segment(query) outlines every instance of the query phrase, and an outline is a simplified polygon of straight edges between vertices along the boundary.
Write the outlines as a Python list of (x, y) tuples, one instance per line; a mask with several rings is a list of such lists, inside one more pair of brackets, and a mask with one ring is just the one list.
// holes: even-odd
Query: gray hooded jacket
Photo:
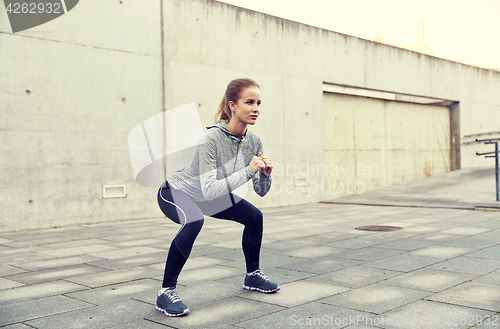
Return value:
[(261, 196), (266, 195), (270, 189), (271, 183), (271, 176), (262, 175), (259, 171), (255, 174), (249, 165), (253, 156), (257, 156), (259, 152), (264, 152), (260, 138), (247, 129), (245, 135), (241, 137), (232, 135), (227, 126), (226, 121), (220, 121), (208, 127), (206, 132), (200, 140), (194, 157), (190, 164), (183, 169), (176, 172), (167, 178), (168, 183), (174, 188), (183, 191), (194, 200), (200, 202), (211, 200), (228, 194), (252, 179), (255, 192)]

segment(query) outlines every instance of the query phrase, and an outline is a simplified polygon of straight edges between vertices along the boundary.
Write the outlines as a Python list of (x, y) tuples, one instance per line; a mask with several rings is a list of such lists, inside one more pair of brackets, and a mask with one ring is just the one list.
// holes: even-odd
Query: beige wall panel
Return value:
[[(91, 46), (96, 48), (152, 55), (158, 57), (162, 54), (160, 45), (161, 39), (160, 2), (147, 0), (121, 1), (82, 0), (70, 11), (56, 19), (30, 29), (18, 32), (12, 35), (16, 38), (22, 38), (27, 42), (31, 38), (82, 46)], [(2, 8), (0, 12), (0, 32), (11, 33), (11, 28), (6, 11)], [(32, 49), (31, 54), (36, 54)]]
[[(10, 231), (106, 221), (151, 217), (157, 217), (160, 213), (150, 190), (142, 188), (135, 183), (131, 168), (127, 137), (133, 127), (149, 117), (161, 111), (161, 63), (157, 57), (136, 53), (122, 52), (6, 34), (0, 34), (0, 47), (0, 56), (8, 65), (1, 65), (0, 91), (2, 119), (0, 130), (0, 201), (0, 231)], [(126, 184), (128, 198), (114, 199), (102, 199), (102, 187), (106, 184)], [(33, 54), (39, 54), (37, 60), (33, 60)]]
[[(318, 192), (321, 182), (321, 177), (317, 175), (312, 176), (312, 166), (323, 163), (323, 144), (322, 103), (316, 98), (310, 98), (305, 95), (316, 95), (322, 87), (320, 81), (293, 77), (286, 77), (284, 81), (283, 112), (282, 120), (284, 129), (283, 142), (285, 157), (283, 162), (278, 164), (286, 168), (285, 187), (287, 204), (299, 204), (322, 201), (322, 193)], [(305, 179), (306, 186), (297, 186), (296, 179)]]
[(279, 18), (265, 15), (249, 10), (229, 5), (216, 1), (200, 1), (172, 0), (163, 2), (164, 10), (164, 45), (165, 57), (179, 60), (223, 67), (232, 67), (238, 70), (244, 69), (255, 72), (267, 72), (280, 73), (283, 67), (282, 46), (282, 24)]

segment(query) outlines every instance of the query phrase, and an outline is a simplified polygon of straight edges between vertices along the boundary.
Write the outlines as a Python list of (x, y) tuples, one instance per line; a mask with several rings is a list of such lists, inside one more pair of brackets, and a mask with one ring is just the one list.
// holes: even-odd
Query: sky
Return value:
[(435, 48), (435, 56), (462, 63), (485, 68), (500, 68), (500, 0), (341, 0), (217, 0), (219, 1), (299, 22), (366, 39), (373, 40), (377, 34), (383, 36), (388, 43), (397, 46), (402, 46), (418, 42), (418, 17), (423, 17), (425, 22), (425, 43)]

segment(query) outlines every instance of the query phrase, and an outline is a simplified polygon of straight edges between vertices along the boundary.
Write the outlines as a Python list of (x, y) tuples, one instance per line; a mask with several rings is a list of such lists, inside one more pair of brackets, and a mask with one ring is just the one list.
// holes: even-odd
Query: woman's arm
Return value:
[[(263, 168), (257, 172), (253, 178), (252, 176), (254, 190), (258, 195), (262, 197), (266, 195), (270, 190), (271, 185), (272, 181), (270, 172), (272, 171), (272, 165), (271, 168)], [(262, 143), (259, 138), (258, 143), (258, 148), (257, 155), (262, 157), (263, 151)], [(263, 157), (267, 160), (263, 162), (271, 162), (267, 157)], [(270, 173), (267, 175), (263, 173), (263, 172)]]
[[(202, 192), (206, 200), (211, 200), (228, 194), (244, 184), (256, 175), (249, 165), (225, 178), (217, 180), (217, 165), (216, 161), (217, 149), (214, 141), (204, 136), (203, 143), (200, 143), (198, 149), (200, 176), (200, 180)], [(218, 168), (221, 170), (224, 168)]]

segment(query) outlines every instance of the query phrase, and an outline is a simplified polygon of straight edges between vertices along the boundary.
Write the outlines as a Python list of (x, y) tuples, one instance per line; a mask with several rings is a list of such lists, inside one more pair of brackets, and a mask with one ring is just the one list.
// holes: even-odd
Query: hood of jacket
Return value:
[(208, 129), (217, 128), (223, 131), (224, 132), (234, 140), (237, 141), (243, 141), (247, 135), (248, 133), (248, 129), (246, 129), (245, 134), (242, 136), (237, 136), (232, 134), (229, 130), (227, 126), (227, 122), (225, 121), (219, 121), (207, 127), (206, 127), (208, 131)]

